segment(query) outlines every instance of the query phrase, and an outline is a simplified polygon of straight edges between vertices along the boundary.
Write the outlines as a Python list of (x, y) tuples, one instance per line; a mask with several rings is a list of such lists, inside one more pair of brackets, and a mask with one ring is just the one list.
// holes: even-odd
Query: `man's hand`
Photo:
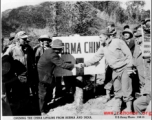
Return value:
[(20, 81), (21, 82), (27, 82), (27, 77), (25, 76), (18, 76), (18, 78)]
[(78, 63), (80, 64), (75, 64), (75, 68), (83, 68), (84, 67), (84, 63)]
[(127, 72), (129, 75), (132, 74), (136, 74), (135, 69), (133, 70), (127, 70)]

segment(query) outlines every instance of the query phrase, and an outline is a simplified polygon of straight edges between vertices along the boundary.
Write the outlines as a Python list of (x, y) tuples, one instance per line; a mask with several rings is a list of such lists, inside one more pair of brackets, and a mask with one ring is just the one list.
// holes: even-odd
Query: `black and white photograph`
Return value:
[(64, 119), (151, 119), (152, 114), (151, 107), (151, 0), (132, 1), (126, 0), (109, 1), (105, 0), (91, 1), (68, 1), (64, 0), (60, 1), (46, 0), (1, 0), (1, 68), (1, 120), (41, 120)]

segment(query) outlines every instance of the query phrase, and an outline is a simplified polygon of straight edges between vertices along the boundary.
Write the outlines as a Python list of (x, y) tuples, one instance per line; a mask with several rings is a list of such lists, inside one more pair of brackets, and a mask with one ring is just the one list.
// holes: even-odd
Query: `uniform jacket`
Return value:
[(58, 54), (57, 55), (51, 47), (50, 49), (46, 50), (45, 51), (41, 57), (38, 62), (37, 69), (38, 67), (39, 80), (45, 82), (50, 83), (52, 81), (51, 76), (53, 75), (53, 71), (56, 66), (66, 69), (71, 70), (75, 67), (74, 66), (73, 64), (66, 63), (62, 60)]
[(85, 66), (90, 66), (101, 60), (103, 57), (104, 55), (105, 57), (105, 58), (109, 66), (115, 70), (116, 69), (121, 69), (125, 67), (131, 68), (133, 64), (132, 54), (131, 53), (129, 49), (124, 41), (119, 39), (114, 39), (104, 47), (102, 45), (97, 52), (96, 52), (94, 57), (89, 61), (85, 62)]

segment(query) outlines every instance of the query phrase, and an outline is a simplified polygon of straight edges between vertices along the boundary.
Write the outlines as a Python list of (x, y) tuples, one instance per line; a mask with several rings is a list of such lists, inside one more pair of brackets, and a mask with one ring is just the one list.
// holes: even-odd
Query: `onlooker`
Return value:
[[(143, 23), (144, 26), (143, 26), (144, 34), (141, 33), (141, 30), (140, 30), (136, 33), (137, 43), (136, 47), (135, 48), (135, 52), (133, 56), (134, 56), (135, 65), (136, 65), (139, 75), (140, 80), (142, 83), (144, 87), (141, 88), (141, 97), (137, 98), (134, 102), (134, 111), (139, 112), (137, 113), (142, 114), (151, 103), (151, 87), (150, 70), (150, 61), (151, 63), (150, 57), (152, 56), (144, 56), (143, 52), (143, 48), (144, 46), (142, 45), (144, 40), (143, 41), (143, 37), (142, 35), (146, 36), (147, 37), (146, 40), (149, 37), (150, 40), (150, 28), (148, 28), (148, 27), (150, 24), (150, 19), (145, 19), (145, 21)], [(149, 25), (147, 27), (147, 29), (145, 24)], [(150, 112), (152, 111), (147, 111)], [(145, 37), (144, 38), (145, 40)]]
[(40, 36), (39, 40), (42, 44), (43, 41), (43, 46), (38, 47), (36, 51), (35, 56), (36, 64), (37, 64), (40, 57), (41, 57), (45, 50), (51, 48), (50, 44), (52, 41), (52, 39), (47, 35), (43, 35), (41, 36)]
[(124, 40), (131, 51), (132, 55), (133, 54), (135, 46), (135, 41), (131, 38), (133, 38), (133, 34), (131, 30), (126, 28), (122, 33)]
[[(151, 93), (151, 82), (150, 81), (146, 81), (145, 86), (142, 91), (141, 93), (141, 97), (137, 98), (134, 102), (133, 105), (135, 113), (136, 112), (139, 112), (137, 113), (142, 115), (142, 111), (143, 113), (147, 108), (151, 102), (151, 96), (152, 98)], [(150, 112), (152, 111), (147, 111)]]
[(33, 86), (34, 74), (33, 76), (34, 68), (34, 54), (33, 50), (30, 45), (29, 47), (28, 41), (29, 43), (28, 36), (24, 31), (21, 31), (17, 33), (15, 37), (16, 41), (16, 44), (5, 52), (5, 55), (11, 55), (15, 61), (19, 63), (23, 66), (25, 66), (21, 68), (23, 69), (19, 68), (21, 66), (16, 66), (16, 68), (18, 72), (16, 73), (19, 78), (19, 79), (21, 82), (25, 82), (26, 84), (25, 83), (25, 90), (26, 88), (28, 89), (26, 86), (26, 85), (29, 86), (29, 90), (29, 91), (31, 94), (35, 94), (35, 92), (36, 92), (32, 86)]

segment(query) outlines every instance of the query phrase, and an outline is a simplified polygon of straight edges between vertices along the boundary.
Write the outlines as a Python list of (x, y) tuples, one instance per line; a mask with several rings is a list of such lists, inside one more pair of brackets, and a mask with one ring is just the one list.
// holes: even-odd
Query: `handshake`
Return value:
[(83, 63), (77, 63), (79, 64), (75, 64), (74, 67), (77, 68), (84, 68), (85, 66), (85, 64)]

